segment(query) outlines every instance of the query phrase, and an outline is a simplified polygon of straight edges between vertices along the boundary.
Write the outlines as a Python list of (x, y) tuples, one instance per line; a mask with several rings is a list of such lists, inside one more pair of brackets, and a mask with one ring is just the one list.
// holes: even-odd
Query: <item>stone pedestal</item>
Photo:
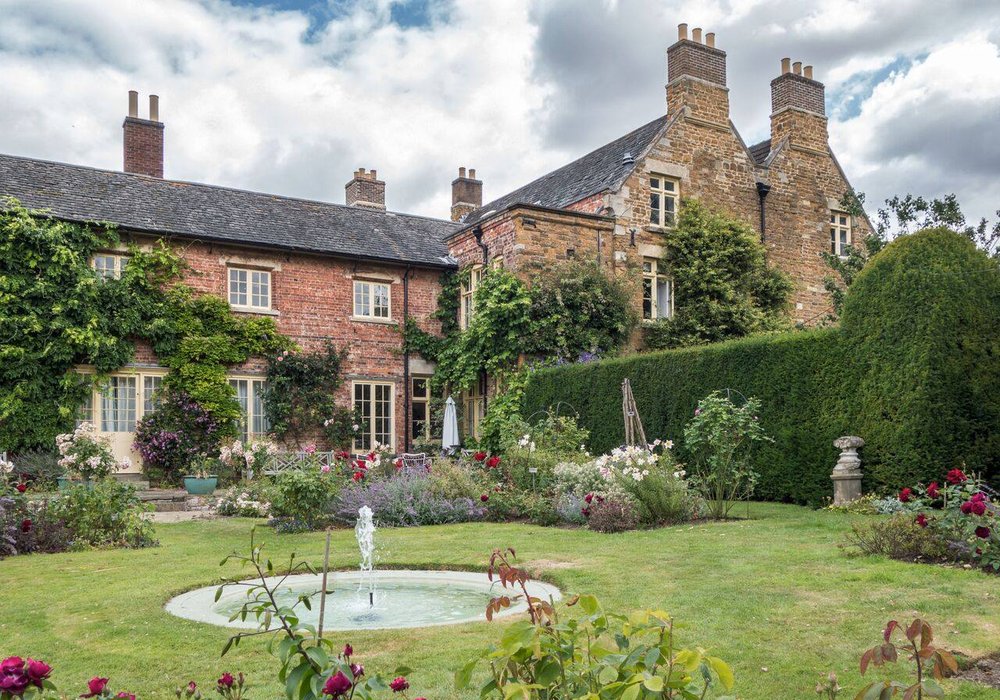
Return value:
[(858, 454), (858, 449), (864, 446), (864, 440), (856, 436), (844, 436), (834, 441), (833, 445), (841, 450), (840, 456), (831, 476), (834, 488), (834, 505), (842, 505), (858, 499), (862, 494), (862, 481), (861, 460)]

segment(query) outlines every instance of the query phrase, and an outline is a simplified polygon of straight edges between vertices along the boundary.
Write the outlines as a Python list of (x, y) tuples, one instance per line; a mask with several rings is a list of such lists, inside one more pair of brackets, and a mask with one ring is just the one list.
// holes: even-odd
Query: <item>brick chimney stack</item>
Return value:
[(385, 182), (378, 179), (376, 170), (366, 171), (364, 167), (355, 171), (353, 179), (345, 185), (347, 205), (380, 210), (385, 210)]
[(138, 91), (130, 90), (128, 114), (123, 123), (124, 137), (124, 172), (145, 175), (159, 178), (163, 178), (164, 146), (164, 124), (159, 121), (159, 99), (157, 95), (149, 95), (149, 119), (143, 119), (138, 117)]
[(801, 62), (792, 63), (790, 58), (782, 58), (781, 63), (781, 74), (771, 81), (771, 135), (772, 143), (776, 144), (781, 139), (787, 137), (792, 146), (809, 150), (828, 152), (828, 141), (827, 118), (825, 114), (825, 89), (823, 84), (813, 78), (813, 66), (802, 66)]
[(460, 221), (471, 212), (482, 207), (483, 201), (483, 184), (481, 180), (476, 179), (476, 170), (471, 168), (466, 176), (466, 167), (460, 167), (458, 176), (452, 183), (452, 198), (451, 221)]
[(701, 28), (694, 28), (692, 38), (688, 39), (688, 25), (683, 23), (678, 26), (678, 41), (667, 49), (668, 82), (666, 88), (668, 114), (675, 114), (683, 109), (687, 109), (687, 116), (729, 128), (729, 102), (726, 84), (726, 53), (715, 46), (715, 34), (710, 32), (705, 35), (703, 43)]

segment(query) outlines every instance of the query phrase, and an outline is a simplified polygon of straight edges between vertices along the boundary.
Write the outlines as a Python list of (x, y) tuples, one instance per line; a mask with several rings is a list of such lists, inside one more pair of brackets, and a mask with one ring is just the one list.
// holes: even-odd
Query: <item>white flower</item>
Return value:
[(531, 441), (528, 446), (529, 452), (533, 452), (536, 450), (536, 446), (534, 441)]
[(530, 439), (530, 434), (524, 434), (518, 441), (518, 445), (523, 448), (528, 446)]
[(359, 431), (360, 427), (359, 425), (355, 423), (355, 424), (352, 425), (352, 430), (355, 432)]

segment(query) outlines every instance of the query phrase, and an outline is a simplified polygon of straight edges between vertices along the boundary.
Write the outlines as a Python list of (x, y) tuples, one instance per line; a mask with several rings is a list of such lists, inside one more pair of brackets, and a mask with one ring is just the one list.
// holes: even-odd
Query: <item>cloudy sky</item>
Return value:
[(989, 0), (255, 0), (0, 0), (0, 152), (116, 169), (121, 168), (121, 127), (129, 89), (139, 90), (142, 117), (149, 92), (161, 95), (161, 118), (166, 124), (166, 177), (342, 202), (345, 184), (356, 167), (376, 168), (385, 181), (391, 209), (447, 217), (451, 182), (460, 164), (477, 168), (489, 200), (656, 117), (664, 111), (665, 52), (682, 21), (717, 33), (717, 45), (727, 51), (732, 117), (749, 144), (768, 136), (769, 85), (784, 55), (814, 65), (817, 79), (826, 83), (832, 145), (856, 187), (876, 202), (905, 191), (932, 197), (955, 191), (970, 217), (989, 216), (1000, 206), (1000, 2)]

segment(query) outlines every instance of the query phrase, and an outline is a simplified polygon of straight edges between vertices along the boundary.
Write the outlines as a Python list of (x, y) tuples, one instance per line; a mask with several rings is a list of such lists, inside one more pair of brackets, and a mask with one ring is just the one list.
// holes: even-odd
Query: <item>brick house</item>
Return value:
[[(696, 198), (750, 222), (760, 233), (772, 261), (790, 274), (795, 282), (793, 319), (808, 324), (828, 309), (820, 252), (837, 252), (868, 231), (867, 221), (853, 219), (837, 204), (850, 185), (828, 146), (823, 85), (812, 78), (812, 68), (783, 59), (781, 72), (771, 83), (771, 139), (748, 147), (729, 118), (725, 52), (715, 47), (715, 36), (680, 25), (677, 42), (669, 48), (665, 114), (622, 137), (485, 205), (482, 181), (462, 167), (453, 183), (451, 221), (385, 211), (385, 185), (375, 171), (357, 170), (346, 186), (343, 205), (163, 179), (164, 129), (156, 96), (151, 96), (149, 119), (138, 117), (138, 94), (131, 92), (124, 130), (124, 173), (0, 154), (0, 194), (71, 221), (114, 221), (125, 239), (145, 246), (160, 238), (179, 249), (193, 270), (186, 281), (200, 291), (224, 296), (236, 312), (273, 316), (280, 330), (308, 351), (331, 341), (348, 352), (340, 400), (367, 415), (370, 430), (355, 446), (362, 451), (375, 439), (403, 452), (428, 432), (430, 363), (405, 351), (399, 327), (410, 317), (428, 332), (439, 329), (433, 317), (443, 270), (471, 269), (469, 284), (462, 290), (461, 325), (474, 313), (473, 293), (485, 270), (500, 264), (527, 278), (532, 267), (570, 258), (596, 260), (608, 273), (634, 281), (636, 304), (646, 322), (669, 317), (674, 309), (669, 276), (660, 264), (662, 233), (671, 226), (682, 196)], [(98, 428), (111, 436), (120, 455), (129, 453), (134, 425), (152, 405), (151, 397), (165, 373), (150, 348), (139, 346), (133, 364), (122, 369), (85, 409)], [(246, 435), (267, 431), (260, 400), (264, 365), (253, 361), (233, 369), (230, 380), (244, 409)], [(463, 398), (465, 432), (475, 432), (486, 406), (486, 379)], [(92, 261), (99, 273), (112, 276), (121, 271), (123, 250), (108, 250)]]

